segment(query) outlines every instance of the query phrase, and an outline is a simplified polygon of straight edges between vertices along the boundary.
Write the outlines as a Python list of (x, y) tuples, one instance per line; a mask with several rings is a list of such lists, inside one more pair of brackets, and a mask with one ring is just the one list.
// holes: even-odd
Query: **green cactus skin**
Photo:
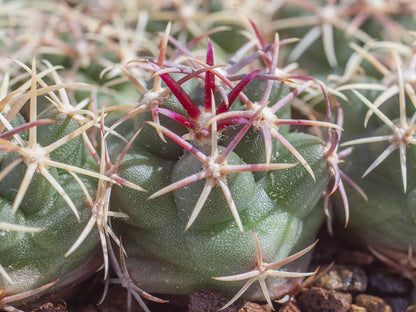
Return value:
[[(416, 234), (414, 230), (415, 226), (415, 189), (409, 188), (408, 192), (404, 195), (400, 183), (395, 185), (387, 178), (375, 173), (363, 179), (361, 185), (368, 197), (368, 201), (366, 201), (358, 194), (353, 194), (348, 197), (351, 205), (349, 226), (342, 232), (342, 237), (350, 243), (355, 246), (366, 248), (370, 247), (382, 251), (388, 249), (392, 249), (402, 253), (405, 260), (408, 248), (415, 248)], [(379, 192), (381, 188), (384, 192)], [(343, 216), (338, 216), (342, 220)]]
[[(415, 195), (415, 145), (407, 146), (406, 156), (407, 170), (407, 189), (404, 194), (400, 165), (399, 152), (395, 151), (370, 173), (366, 177), (360, 178), (378, 155), (390, 145), (386, 142), (357, 147), (350, 157), (351, 163), (346, 167), (346, 172), (358, 182), (369, 199), (366, 200), (356, 192), (349, 192), (349, 201), (351, 205), (350, 216), (351, 221), (348, 226), (343, 232), (338, 231), (342, 237), (354, 245), (362, 248), (371, 247), (381, 251), (391, 249), (402, 252), (405, 259), (409, 247), (416, 248), (416, 232), (414, 232), (416, 199)], [(371, 135), (384, 135), (388, 133), (388, 128), (384, 125), (373, 131)], [(339, 220), (343, 221), (343, 216), (338, 216)]]
[[(361, 179), (361, 175), (368, 167), (371, 162), (369, 147), (359, 147), (351, 156), (354, 166), (348, 166), (347, 171), (349, 175), (357, 180), (368, 198), (367, 201), (358, 193), (348, 189), (350, 208), (350, 221), (347, 228), (340, 230), (341, 226), (335, 226), (335, 231), (339, 238), (345, 241), (352, 246), (364, 249), (369, 249), (384, 262), (409, 278), (413, 278), (411, 271), (412, 264), (406, 265), (409, 259), (409, 250), (416, 248), (415, 216), (416, 198), (416, 191), (413, 177), (409, 179), (407, 190), (404, 194), (398, 158), (394, 153), (377, 168), (367, 176)], [(344, 216), (337, 213), (337, 218), (339, 225), (343, 224)], [(410, 148), (407, 154), (414, 154), (414, 148)]]
[[(242, 283), (225, 283), (213, 280), (212, 277), (247, 271), (252, 268), (255, 257), (255, 248), (252, 236), (248, 231), (243, 234), (238, 229), (220, 189), (213, 189), (195, 222), (188, 231), (183, 232), (190, 214), (205, 183), (199, 181), (156, 198), (147, 200), (148, 194), (118, 187), (114, 188), (112, 196), (112, 206), (130, 216), (126, 221), (118, 221), (113, 226), (123, 238), (123, 245), (129, 252), (129, 256), (126, 260), (130, 272), (141, 288), (158, 293), (187, 294), (202, 288), (218, 289), (229, 295), (234, 294)], [(298, 133), (288, 134), (287, 138), (311, 166), (318, 182), (314, 183), (308, 172), (300, 165), (290, 169), (266, 172), (265, 176), (257, 180), (252, 172), (233, 173), (227, 176), (227, 181), (242, 220), (244, 229), (252, 229), (257, 233), (265, 258), (270, 262), (282, 259), (312, 242), (323, 220), (322, 210), (316, 204), (325, 188), (329, 178), (323, 143), (314, 136)], [(189, 152), (176, 161), (159, 157), (136, 147), (134, 153), (130, 151), (120, 166), (120, 176), (145, 188), (152, 193), (175, 181), (179, 180), (200, 170), (202, 164)], [(271, 279), (269, 284), (273, 297), (278, 297), (286, 293), (296, 283), (283, 278)], [(293, 162), (297, 160), (282, 146), (278, 144), (271, 162)], [(240, 147), (226, 159), (231, 164), (241, 164), (253, 150)], [(283, 268), (297, 271), (305, 269), (307, 258)], [(260, 289), (254, 287), (246, 296), (251, 299), (260, 300), (264, 298)], [(261, 132), (254, 132), (250, 136), (261, 136)]]
[[(33, 211), (33, 209), (20, 209), (12, 218), (11, 213), (11, 202), (2, 197), (0, 213), (4, 222), (40, 228), (44, 229), (38, 233), (27, 233), (0, 231), (1, 235), (0, 239), (1, 253), (0, 262), (12, 280), (11, 284), (4, 279), (0, 279), (0, 287), (7, 295), (16, 294), (33, 289), (55, 281), (60, 281), (51, 289), (55, 290), (70, 284), (78, 280), (84, 279), (95, 271), (100, 265), (101, 260), (97, 256), (97, 233), (92, 233), (90, 239), (69, 257), (64, 257), (64, 255), (79, 235), (88, 220), (89, 212), (85, 202), (85, 198), (79, 187), (70, 175), (60, 175), (60, 181), (79, 209), (81, 220), (80, 224), (76, 219), (64, 200), (55, 193), (49, 197), (49, 202)], [(22, 205), (33, 205), (29, 198)], [(41, 183), (37, 181), (33, 184)]]
[[(85, 226), (90, 215), (90, 211), (85, 195), (78, 182), (64, 170), (51, 167), (47, 170), (61, 186), (77, 208), (79, 216), (79, 222), (64, 199), (43, 175), (35, 173), (18, 210), (12, 214), (12, 205), (26, 170), (26, 164), (21, 163), (2, 179), (0, 186), (0, 221), (8, 223), (38, 229), (40, 231), (14, 231), (0, 230), (0, 263), (9, 277), (0, 276), (0, 289), (8, 296), (33, 290), (55, 281), (53, 286), (47, 289), (48, 293), (66, 287), (73, 287), (73, 283), (86, 278), (97, 270), (101, 264), (99, 253), (97, 232), (93, 231), (89, 236), (88, 240), (73, 253), (66, 257), (64, 255), (76, 240)], [(54, 117), (57, 123), (37, 127), (37, 141), (43, 146), (47, 146), (77, 129), (80, 125), (75, 121), (63, 115), (50, 110), (39, 114), (39, 117)], [(53, 151), (50, 155), (51, 160), (74, 166), (90, 167), (86, 160), (90, 158), (82, 138), (78, 136), (72, 140)], [(3, 171), (14, 160), (20, 157), (17, 153), (8, 152), (3, 155), (0, 165)], [(96, 190), (96, 182), (90, 177), (80, 176), (82, 183), (91, 194)], [(41, 295), (36, 293), (35, 297)]]
[[(416, 243), (414, 232), (415, 182), (415, 112), (414, 105), (415, 97), (413, 88), (414, 78), (414, 51), (407, 46), (389, 41), (370, 43), (365, 48), (354, 47), (363, 60), (364, 65), (373, 67), (370, 73), (385, 77), (378, 82), (379, 89), (371, 87), (378, 81), (368, 74), (359, 76), (356, 86), (361, 91), (353, 90), (350, 98), (358, 109), (351, 115), (350, 121), (362, 121), (366, 128), (355, 127), (362, 130), (354, 134), (355, 138), (344, 143), (345, 147), (358, 144), (351, 155), (345, 171), (359, 184), (367, 198), (349, 191), (349, 200), (351, 204), (351, 222), (345, 231), (336, 231), (346, 240), (356, 247), (368, 248), (383, 261), (408, 277), (413, 279), (414, 273), (408, 272), (414, 257), (411, 252)], [(382, 59), (390, 55), (389, 61), (380, 67)], [(366, 88), (361, 87), (366, 80), (368, 84)], [(339, 222), (343, 222), (343, 217), (338, 215)], [(366, 114), (357, 112), (364, 109)]]

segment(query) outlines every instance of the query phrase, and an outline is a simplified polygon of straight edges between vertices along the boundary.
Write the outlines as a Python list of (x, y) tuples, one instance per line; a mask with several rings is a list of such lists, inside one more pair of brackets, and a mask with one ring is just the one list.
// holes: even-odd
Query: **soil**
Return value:
[[(293, 296), (287, 298), (286, 302), (274, 303), (274, 311), (285, 312), (373, 312), (416, 312), (416, 292), (411, 281), (398, 274), (392, 272), (384, 266), (370, 253), (346, 248), (324, 231), (320, 235), (320, 240), (316, 248), (311, 266), (311, 271), (319, 266), (320, 270), (312, 281), (306, 281)], [(101, 275), (97, 275), (82, 284), (74, 294), (67, 299), (54, 302), (48, 302), (37, 307), (25, 307), (23, 311), (34, 312), (114, 312), (127, 311), (127, 293), (120, 285), (111, 285), (107, 296), (102, 304), (97, 305), (102, 295), (103, 287), (101, 281)], [(153, 312), (216, 312), (229, 300), (218, 292), (207, 290), (202, 290), (189, 296), (173, 296), (159, 295), (170, 302), (165, 304), (146, 302), (149, 308)], [(273, 310), (264, 302), (260, 303), (248, 302), (244, 300), (239, 300), (223, 312), (269, 312)], [(143, 312), (137, 303), (133, 302), (132, 312)]]

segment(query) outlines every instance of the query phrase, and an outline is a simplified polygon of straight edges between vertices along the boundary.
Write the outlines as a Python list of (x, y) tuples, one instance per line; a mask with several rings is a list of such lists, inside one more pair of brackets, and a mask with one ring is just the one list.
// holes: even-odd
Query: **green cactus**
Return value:
[[(143, 129), (120, 165), (120, 176), (146, 189), (151, 195), (120, 187), (113, 188), (112, 205), (130, 217), (124, 222), (120, 220), (113, 225), (123, 238), (123, 248), (133, 251), (126, 260), (127, 267), (141, 288), (152, 291), (179, 294), (186, 294), (201, 288), (217, 288), (229, 294), (238, 290), (239, 283), (226, 284), (213, 280), (214, 276), (233, 274), (236, 266), (242, 271), (249, 271), (256, 256), (251, 234), (244, 229), (253, 229), (261, 242), (267, 239), (270, 250), (263, 252), (272, 261), (284, 258), (313, 238), (322, 221), (323, 214), (316, 211), (315, 205), (326, 186), (329, 176), (323, 141), (311, 135), (289, 133), (286, 125), (311, 125), (338, 127), (325, 122), (278, 118), (281, 109), (296, 95), (312, 85), (314, 81), (302, 83), (288, 95), (278, 96), (284, 86), (270, 79), (265, 83), (254, 80), (261, 72), (255, 71), (247, 75), (228, 92), (227, 99), (219, 100), (215, 97), (217, 72), (211, 72), (207, 66), (202, 85), (194, 83), (182, 86), (183, 77), (176, 80), (168, 74), (161, 73), (160, 77), (173, 94), (164, 99), (153, 111), (159, 113), (160, 118), (152, 117), (157, 122), (141, 120), (139, 124)], [(289, 290), (284, 279), (275, 279), (274, 297), (279, 297)], [(260, 299), (264, 296), (270, 303), (270, 295), (261, 283), (263, 294), (256, 289), (250, 289), (251, 298)], [(214, 65), (214, 55), (209, 42), (205, 66)], [(309, 274), (285, 272), (282, 276), (301, 277)], [(271, 63), (274, 67), (278, 45), (276, 41)], [(291, 169), (298, 160), (303, 166)], [(298, 231), (306, 226), (309, 230), (303, 234)], [(306, 75), (293, 78), (310, 80)], [(287, 116), (287, 109), (282, 109), (282, 117)], [(241, 104), (233, 103), (238, 95)], [(190, 68), (191, 79), (197, 77)], [(170, 281), (165, 285), (161, 285), (162, 280)], [(156, 270), (155, 266), (161, 266), (162, 270)], [(265, 173), (254, 175), (258, 170)], [(176, 237), (173, 242), (167, 237)], [(164, 71), (154, 64), (157, 70)]]
[[(351, 155), (351, 162), (347, 167), (347, 171), (356, 178), (363, 177), (360, 184), (368, 199), (354, 195), (349, 198), (352, 205), (350, 225), (342, 236), (349, 240), (358, 237), (362, 248), (370, 248), (376, 256), (408, 277), (413, 278), (411, 271), (411, 251), (414, 247), (413, 230), (414, 191), (415, 185), (414, 181), (415, 119), (414, 102), (416, 98), (413, 90), (414, 54), (406, 45), (387, 41), (373, 44), (366, 49), (357, 48), (357, 53), (361, 54), (364, 61), (368, 60), (379, 72), (385, 76), (379, 84), (369, 84), (365, 88), (381, 90), (376, 95), (369, 99), (361, 91), (353, 90), (354, 95), (368, 108), (366, 114), (359, 117), (367, 127), (365, 135), (343, 143), (345, 147), (359, 144)], [(383, 55), (391, 55), (390, 62), (382, 64), (380, 60)], [(373, 119), (378, 119), (378, 123), (370, 123)], [(363, 84), (357, 84), (357, 88), (363, 87)], [(410, 64), (406, 69), (405, 64)]]
[[(99, 268), (101, 261), (97, 255), (97, 234), (93, 233), (88, 242), (69, 257), (62, 256), (80, 233), (88, 218), (89, 211), (84, 192), (92, 192), (96, 186), (93, 177), (99, 177), (97, 173), (90, 169), (87, 163), (88, 152), (79, 134), (91, 127), (92, 123), (81, 126), (74, 120), (50, 109), (38, 114), (37, 96), (59, 89), (60, 85), (37, 88), (36, 79), (42, 80), (41, 73), (37, 74), (33, 63), (30, 84), (22, 87), (27, 88), (29, 102), (28, 123), (21, 123), (23, 117), (11, 109), (3, 120), (3, 129), (12, 128), (2, 134), (1, 141), (2, 146), (0, 191), (2, 223), (1, 248), (1, 261), (2, 270), (0, 286), (6, 297), (2, 299), (2, 304), (24, 300), (30, 296), (39, 295), (39, 290), (48, 291), (70, 286), (74, 281), (81, 280)], [(5, 95), (4, 100), (10, 100)]]
[(381, 1), (260, 1), (243, 3), (237, 11), (233, 1), (112, 2), (19, 0), (0, 3), (0, 240), (0, 310), (13, 311), (23, 303), (73, 285), (102, 267), (104, 280), (121, 284), (127, 291), (128, 310), (132, 309), (132, 297), (148, 312), (144, 299), (166, 302), (149, 294), (188, 294), (204, 288), (219, 290), (231, 298), (224, 308), (241, 298), (271, 301), (295, 290), (305, 276), (318, 230), (326, 217), (328, 230), (359, 248), (368, 248), (381, 260), (413, 279), (411, 262), (399, 265), (415, 246), (413, 217), (415, 178), (416, 65), (414, 47), (414, 33), (416, 10), (411, 0)]

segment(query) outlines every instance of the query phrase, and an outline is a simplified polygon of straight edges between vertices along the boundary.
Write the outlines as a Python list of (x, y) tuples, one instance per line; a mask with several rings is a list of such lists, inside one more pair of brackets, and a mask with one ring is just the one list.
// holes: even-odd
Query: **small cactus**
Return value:
[[(244, 271), (250, 270), (256, 249), (252, 242), (252, 236), (245, 231), (250, 228), (256, 232), (256, 241), (263, 241), (268, 237), (268, 248), (262, 252), (272, 261), (283, 258), (313, 237), (321, 222), (322, 214), (312, 212), (329, 178), (323, 142), (319, 138), (306, 134), (289, 132), (285, 125), (312, 125), (338, 128), (332, 123), (278, 117), (281, 109), (286, 116), (284, 108), (297, 94), (314, 85), (319, 89), (321, 84), (306, 76), (292, 77), (298, 81), (298, 86), (286, 95), (281, 95), (283, 83), (274, 81), (273, 69), (276, 65), (279, 45), (277, 40), (272, 49), (269, 72), (262, 80), (256, 80), (261, 74), (259, 69), (245, 75), (236, 84), (215, 68), (213, 50), (209, 41), (205, 64), (188, 57), (197, 67), (160, 68), (157, 64), (152, 66), (171, 94), (161, 100), (153, 101), (144, 96), (145, 103), (157, 102), (158, 106), (144, 119), (139, 116), (135, 127), (143, 127), (136, 144), (132, 144), (120, 165), (120, 176), (146, 189), (147, 193), (116, 186), (112, 194), (112, 204), (129, 217), (113, 224), (123, 238), (123, 245), (126, 250), (134, 250), (125, 261), (129, 271), (143, 289), (178, 294), (186, 294), (201, 288), (215, 288), (231, 294), (237, 287), (216, 281), (212, 277), (233, 274), (235, 266)], [(261, 299), (264, 294), (270, 303), (269, 293), (262, 284), (262, 294), (251, 291), (251, 298)], [(299, 229), (308, 223), (308, 237), (297, 236)], [(276, 287), (272, 297), (284, 295), (288, 288)], [(223, 98), (221, 82), (225, 83), (229, 91)], [(160, 280), (170, 280), (161, 291)], [(163, 269), (154, 270), (155, 263), (159, 263)], [(276, 279), (274, 283), (284, 285), (284, 281)], [(175, 80), (173, 73), (183, 73)], [(292, 273), (293, 277), (299, 277), (301, 273)], [(300, 194), (307, 188), (306, 197)], [(167, 237), (175, 237), (174, 243)], [(282, 224), (278, 228), (271, 224)]]
[(415, 120), (416, 116), (414, 32), (416, 8), (411, 0), (383, 1), (346, 0), (264, 1), (241, 3), (238, 11), (232, 1), (91, 2), (38, 0), (33, 2), (19, 0), (0, 3), (0, 43), (2, 64), (0, 68), (0, 310), (15, 311), (23, 303), (74, 285), (100, 269), (106, 284), (119, 283), (127, 290), (127, 306), (130, 311), (133, 297), (144, 311), (149, 311), (143, 299), (164, 303), (163, 294), (188, 294), (204, 288), (219, 290), (231, 298), (223, 310), (242, 297), (252, 300), (265, 300), (273, 308), (272, 300), (293, 292), (308, 273), (308, 264), (317, 234), (326, 216), (328, 231), (372, 251), (379, 259), (413, 279), (412, 261), (404, 262), (415, 246), (413, 234)]
[(60, 113), (53, 106), (38, 114), (38, 96), (63, 88), (64, 84), (37, 88), (37, 80), (42, 81), (42, 73), (36, 73), (35, 60), (31, 68), (30, 73), (30, 84), (23, 84), (16, 94), (27, 93), (26, 98), (29, 102), (28, 121), (6, 104), (13, 103), (13, 93), (5, 96), (3, 127), (10, 130), (2, 133), (1, 144), (1, 183), (0, 190), (2, 223), (1, 250), (1, 286), (5, 302), (23, 300), (33, 294), (37, 295), (46, 288), (62, 287), (85, 278), (86, 274), (92, 274), (100, 265), (100, 259), (96, 255), (96, 232), (86, 244), (70, 257), (61, 256), (69, 248), (71, 243), (79, 234), (89, 215), (89, 210), (84, 194), (93, 190), (95, 186), (94, 178), (109, 179), (88, 168), (88, 152), (80, 135), (92, 126), (91, 122), (81, 126), (74, 120)]

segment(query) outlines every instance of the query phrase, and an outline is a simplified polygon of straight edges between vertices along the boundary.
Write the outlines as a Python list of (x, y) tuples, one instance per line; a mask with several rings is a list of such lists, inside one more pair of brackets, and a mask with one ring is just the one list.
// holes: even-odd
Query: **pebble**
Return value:
[(238, 310), (238, 312), (271, 312), (272, 310), (272, 308), (270, 306), (266, 305), (262, 306), (256, 303), (252, 302), (246, 302), (243, 307)]
[(299, 308), (291, 301), (289, 301), (289, 302), (283, 305), (278, 311), (279, 312), (300, 312)]
[(316, 312), (320, 311), (333, 312), (347, 312), (350, 308), (352, 300), (351, 294), (347, 293), (343, 293), (318, 287), (312, 287), (304, 290), (296, 297), (297, 302), (298, 306), (301, 311)]
[(366, 308), (364, 308), (364, 307), (353, 304), (352, 304), (348, 312), (367, 312)]
[(361, 294), (356, 297), (355, 304), (359, 306), (364, 307), (367, 311), (368, 312), (392, 312), (392, 309), (382, 298), (365, 294)]
[(357, 266), (352, 266), (334, 265), (327, 273), (321, 276), (315, 280), (314, 285), (319, 287), (323, 287), (327, 289), (346, 292), (362, 292), (366, 290), (367, 286), (367, 277), (365, 271), (361, 268)]

